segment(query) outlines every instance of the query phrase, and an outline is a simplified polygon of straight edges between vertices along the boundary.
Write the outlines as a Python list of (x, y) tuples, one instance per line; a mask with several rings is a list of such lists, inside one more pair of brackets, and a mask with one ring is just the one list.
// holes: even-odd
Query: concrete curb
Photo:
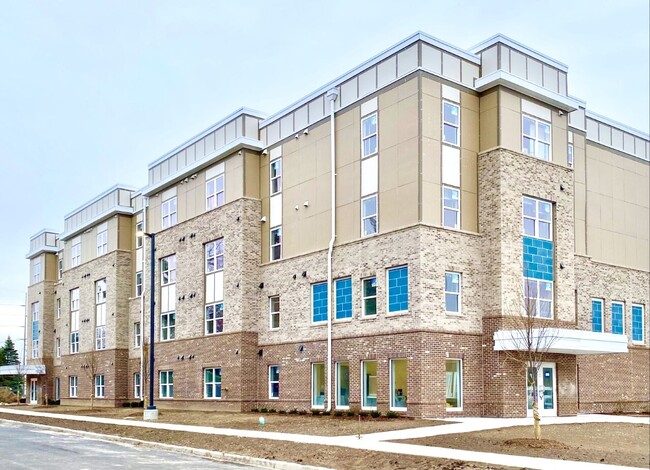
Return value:
[(95, 439), (105, 441), (131, 445), (132, 446), (145, 446), (151, 448), (158, 449), (220, 461), (255, 466), (261, 468), (279, 470), (332, 470), (325, 467), (318, 467), (283, 461), (278, 461), (241, 455), (190, 447), (167, 444), (131, 438), (77, 430), (67, 428), (13, 420), (0, 417), (0, 421), (5, 421), (33, 427), (42, 428)]

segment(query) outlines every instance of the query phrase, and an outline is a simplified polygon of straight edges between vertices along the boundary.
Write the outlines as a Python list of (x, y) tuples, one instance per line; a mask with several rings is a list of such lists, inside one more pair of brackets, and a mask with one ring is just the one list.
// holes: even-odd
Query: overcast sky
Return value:
[[(418, 30), (465, 49), (500, 32), (569, 66), (569, 93), (587, 102), (587, 108), (647, 133), (649, 125), (649, 0), (587, 1), (399, 1), (154, 1), (0, 1), (0, 167), (6, 180), (0, 187), (2, 226), (0, 233), (0, 304), (23, 304), (28, 277), (27, 254), (29, 237), (44, 227), (61, 230), (64, 216), (117, 182), (143, 187), (148, 163), (243, 105), (272, 114)], [(0, 319), (0, 341), (7, 337)], [(22, 316), (14, 322), (22, 327)]]

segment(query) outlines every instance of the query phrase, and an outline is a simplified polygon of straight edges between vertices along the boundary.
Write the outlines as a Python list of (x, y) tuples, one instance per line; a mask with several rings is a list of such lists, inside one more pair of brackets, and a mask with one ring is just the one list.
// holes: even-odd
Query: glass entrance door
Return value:
[(527, 370), (526, 391), (527, 389), (527, 406), (528, 416), (532, 416), (534, 399), (537, 394), (538, 402), (538, 407), (540, 416), (557, 416), (556, 379), (556, 367), (555, 363), (542, 363), (536, 374), (534, 368), (530, 367)]
[(37, 404), (37, 379), (31, 379), (30, 384), (30, 404)]

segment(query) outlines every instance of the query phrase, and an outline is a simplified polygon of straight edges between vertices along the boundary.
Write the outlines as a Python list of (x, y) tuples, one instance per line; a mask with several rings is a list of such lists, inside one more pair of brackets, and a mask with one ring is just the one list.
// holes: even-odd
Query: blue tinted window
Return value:
[(395, 268), (388, 270), (388, 313), (408, 310), (409, 305), (408, 288), (408, 267), (404, 266), (404, 267)]
[(611, 309), (612, 313), (612, 333), (617, 334), (623, 334), (624, 330), (623, 321), (623, 303), (612, 303)]
[(336, 319), (341, 319), (352, 318), (352, 283), (351, 278), (337, 280), (335, 284), (336, 312)]
[(328, 305), (327, 282), (312, 285), (312, 321), (315, 322), (327, 321), (327, 309)]
[(592, 331), (597, 332), (603, 332), (603, 326), (602, 322), (603, 320), (602, 309), (603, 305), (602, 301), (596, 300), (592, 300)]
[(632, 340), (636, 342), (643, 342), (643, 307), (640, 305), (632, 305)]

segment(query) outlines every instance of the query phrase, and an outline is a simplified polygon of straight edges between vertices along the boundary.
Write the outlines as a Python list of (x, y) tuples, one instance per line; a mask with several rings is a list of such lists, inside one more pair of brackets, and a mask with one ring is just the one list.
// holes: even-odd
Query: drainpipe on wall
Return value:
[(330, 144), (331, 148), (330, 157), (331, 179), (331, 233), (328, 250), (327, 267), (327, 278), (328, 300), (327, 314), (328, 322), (327, 355), (327, 406), (326, 411), (331, 411), (332, 371), (332, 261), (334, 244), (336, 236), (336, 201), (335, 184), (336, 180), (335, 167), (336, 160), (335, 139), (335, 102), (339, 94), (338, 89), (334, 88), (328, 91), (326, 95), (330, 103)]
[[(145, 258), (144, 239), (145, 235), (142, 234), (143, 242), (141, 249), (142, 251), (141, 262), (141, 266), (140, 266), (142, 274), (141, 280), (142, 284), (142, 290), (140, 298), (140, 398), (144, 403), (144, 363), (143, 365), (144, 357), (144, 308), (145, 288), (146, 284), (145, 281)], [(147, 233), (147, 211), (149, 203), (149, 199), (147, 196), (143, 196), (143, 233)]]

